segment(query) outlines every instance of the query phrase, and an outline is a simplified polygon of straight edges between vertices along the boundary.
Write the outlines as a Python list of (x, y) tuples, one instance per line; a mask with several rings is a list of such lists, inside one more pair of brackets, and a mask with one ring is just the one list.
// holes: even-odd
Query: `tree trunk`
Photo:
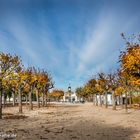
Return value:
[(120, 106), (121, 104), (121, 100), (120, 95), (119, 93), (118, 100)]
[(125, 106), (126, 114), (128, 112), (127, 103), (127, 92), (125, 92)]
[(121, 92), (120, 97), (120, 103), (122, 110), (123, 108), (123, 97)]
[(0, 119), (2, 119), (2, 90), (1, 88), (0, 95)]
[(130, 98), (129, 96), (129, 103), (131, 107), (132, 104), (132, 93), (129, 94)]
[(105, 91), (105, 108), (108, 108), (108, 104), (107, 95), (107, 91)]
[(42, 105), (44, 108), (44, 91), (42, 94)]
[(32, 97), (32, 87), (29, 93), (29, 110), (33, 110)]
[(39, 97), (39, 93), (37, 89), (36, 91), (36, 95), (37, 103), (37, 107), (40, 108), (40, 104)]
[(10, 99), (11, 99), (9, 96), (9, 102), (10, 104)]
[(21, 89), (19, 87), (18, 91), (19, 97), (18, 101), (19, 105), (19, 113), (22, 113), (22, 100)]
[(95, 98), (96, 102), (95, 100), (95, 105), (98, 106), (98, 103), (97, 94), (95, 94)]
[(114, 90), (112, 93), (112, 102), (113, 108), (111, 109), (116, 110), (116, 98), (114, 94)]
[(16, 93), (12, 92), (13, 102), (13, 106), (15, 106), (15, 94)]
[(6, 97), (5, 98), (5, 93), (3, 91), (3, 109), (5, 107)]
[(94, 93), (92, 97), (93, 103), (94, 106), (95, 104), (95, 97)]
[(45, 106), (47, 106), (47, 94), (45, 94)]
[(101, 94), (99, 94), (100, 104), (101, 107), (102, 105), (102, 103)]
[(26, 103), (26, 107), (28, 104), (28, 97), (29, 96), (25, 95)]

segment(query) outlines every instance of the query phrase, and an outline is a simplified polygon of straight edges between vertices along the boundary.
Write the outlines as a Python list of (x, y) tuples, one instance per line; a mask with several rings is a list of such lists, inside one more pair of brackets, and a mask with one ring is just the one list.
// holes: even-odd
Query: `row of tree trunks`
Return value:
[[(46, 106), (47, 104), (47, 95), (46, 94), (42, 94), (42, 106)], [(36, 92), (37, 106), (39, 108), (40, 108), (40, 104), (38, 90)], [(15, 99), (16, 101), (15, 94), (16, 93), (12, 92), (12, 96), (13, 100), (12, 99), (12, 104), (13, 106), (17, 105), (14, 103), (16, 103)], [(30, 106), (30, 110), (34, 109), (33, 108), (32, 99), (30, 101), (30, 98), (32, 98), (31, 92), (30, 91), (29, 98)], [(28, 98), (27, 94), (25, 94), (25, 98), (26, 106), (28, 105)], [(5, 99), (3, 101), (3, 105), (2, 103), (3, 107), (4, 107), (6, 103), (6, 98), (2, 98)], [(3, 94), (3, 96), (4, 96), (4, 95)], [(10, 100), (10, 99), (9, 98), (9, 100)], [(10, 102), (9, 101), (9, 103), (10, 103)]]
[[(19, 113), (22, 113), (22, 95), (21, 88), (19, 88), (18, 91), (18, 99)], [(2, 99), (3, 95), (2, 97), (3, 93), (1, 89), (0, 94), (0, 119), (2, 119), (2, 107), (4, 107), (6, 101), (4, 96), (3, 105), (2, 103)], [(30, 92), (29, 91), (29, 110), (33, 110), (32, 95), (32, 88)], [(47, 95), (43, 93), (42, 96), (42, 106), (47, 106)], [(39, 93), (37, 89), (36, 91), (36, 95), (37, 103), (37, 107), (40, 108)], [(12, 96), (13, 100), (12, 105), (15, 106), (15, 94), (13, 91)], [(28, 96), (26, 95), (25, 94), (26, 105), (28, 105)]]
[[(95, 94), (93, 96), (93, 105), (94, 103), (97, 107), (98, 105), (98, 103), (97, 94)], [(101, 94), (98, 94), (99, 96), (99, 105), (102, 106), (103, 104)], [(106, 99), (106, 102), (104, 103), (107, 103), (107, 95), (105, 99)], [(107, 106), (107, 105), (106, 104), (106, 106)]]
[[(93, 104), (97, 106), (98, 106), (98, 105), (102, 106), (103, 102), (102, 104), (102, 99), (101, 94), (98, 94), (99, 96), (99, 104), (98, 103), (97, 94), (95, 94), (93, 96)], [(116, 96), (114, 95), (114, 91), (112, 91), (112, 109), (115, 110), (116, 110)], [(123, 98), (121, 93), (119, 96), (119, 105), (121, 105), (122, 110), (124, 107), (123, 102)], [(107, 90), (104, 94), (105, 102), (104, 101), (105, 108), (108, 108), (107, 94)], [(127, 108), (128, 100), (127, 94), (129, 93), (125, 93), (125, 109), (127, 113), (127, 111), (128, 106)], [(131, 101), (130, 101), (129, 101), (131, 105), (132, 103), (132, 101), (131, 96), (129, 99), (130, 100), (131, 100)]]

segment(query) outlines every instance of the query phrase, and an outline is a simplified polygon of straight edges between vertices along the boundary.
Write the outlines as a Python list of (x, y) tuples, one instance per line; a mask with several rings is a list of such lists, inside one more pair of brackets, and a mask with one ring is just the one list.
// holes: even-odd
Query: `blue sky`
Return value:
[(120, 35), (123, 31), (127, 36), (131, 36), (133, 33), (138, 34), (140, 33), (140, 7), (139, 9), (140, 1), (138, 0), (0, 0), (0, 51), (7, 53), (20, 55), (26, 68), (29, 65), (47, 69), (51, 74), (55, 83), (55, 87), (67, 90), (66, 89), (70, 82), (73, 89), (78, 86), (80, 86), (93, 75), (99, 72), (110, 72), (115, 70), (118, 66), (118, 62), (119, 50), (123, 49), (124, 43)]

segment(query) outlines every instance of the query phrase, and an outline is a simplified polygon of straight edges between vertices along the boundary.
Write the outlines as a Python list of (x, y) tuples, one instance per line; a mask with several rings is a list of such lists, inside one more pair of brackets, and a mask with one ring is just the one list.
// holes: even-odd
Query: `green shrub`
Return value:
[(132, 99), (133, 103), (137, 103), (140, 104), (140, 96), (136, 97), (133, 97)]

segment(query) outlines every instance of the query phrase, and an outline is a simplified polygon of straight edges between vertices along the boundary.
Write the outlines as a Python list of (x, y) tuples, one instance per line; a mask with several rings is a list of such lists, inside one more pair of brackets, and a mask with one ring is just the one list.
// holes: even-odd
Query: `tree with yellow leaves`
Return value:
[(35, 69), (34, 70), (34, 77), (36, 78), (35, 87), (36, 94), (37, 100), (37, 104), (38, 108), (40, 107), (39, 100), (39, 96), (42, 96), (42, 106), (46, 105), (44, 106), (46, 106), (47, 102), (46, 104), (47, 98), (47, 94), (50, 89), (54, 87), (54, 84), (50, 75), (47, 71), (38, 69), (39, 70)]
[[(125, 38), (124, 34), (122, 34), (123, 39), (124, 38), (126, 42), (126, 46), (125, 51), (121, 52), (119, 59), (120, 59), (120, 68), (123, 73), (125, 73), (135, 85), (140, 86), (140, 36), (136, 37), (137, 36), (133, 36), (133, 40), (132, 38), (130, 42), (130, 38), (128, 39)], [(133, 42), (137, 39), (138, 40), (137, 42)]]
[(97, 80), (97, 84), (95, 85), (96, 89), (97, 92), (96, 97), (96, 105), (98, 105), (97, 98), (97, 94), (99, 95), (99, 102), (101, 107), (102, 105), (102, 100), (101, 95), (103, 94), (104, 90), (101, 85), (101, 81), (99, 80)]
[(108, 82), (109, 90), (112, 94), (112, 102), (113, 108), (111, 109), (116, 110), (116, 98), (115, 91), (118, 86), (118, 78), (116, 74), (114, 73), (112, 74), (108, 74)]
[(21, 61), (19, 57), (15, 55), (13, 56), (10, 54), (8, 54), (0, 53), (0, 120), (2, 117), (2, 96), (4, 88), (4, 80), (8, 78), (12, 75), (18, 71), (20, 71), (22, 66)]
[(84, 93), (83, 88), (84, 87), (77, 87), (75, 91), (78, 98), (82, 98)]
[(137, 86), (139, 89), (140, 85), (140, 36), (136, 36), (134, 35), (130, 38), (126, 39), (125, 35), (122, 32), (122, 36), (126, 43), (126, 47), (124, 51), (122, 52), (121, 53), (120, 58), (119, 56), (120, 62), (120, 68), (121, 74), (124, 76), (122, 76), (126, 81), (126, 101), (125, 106), (127, 112), (127, 94), (130, 94), (131, 96), (131, 92), (130, 92), (132, 88), (130, 89), (131, 86)]
[(90, 78), (92, 79), (88, 80), (83, 89), (84, 91), (84, 93), (87, 97), (88, 99), (88, 96), (90, 101), (92, 99), (94, 103), (94, 96), (96, 93), (96, 86), (97, 82), (95, 78)]
[(37, 78), (34, 76), (34, 74), (33, 69), (35, 68), (30, 67), (26, 69), (25, 72), (26, 78), (27, 76), (25, 87), (27, 91), (28, 89), (29, 96), (28, 94), (29, 98), (29, 110), (33, 110), (33, 106), (32, 99), (33, 92), (35, 87)]
[(55, 89), (50, 93), (50, 97), (51, 97), (58, 101), (61, 99), (62, 99), (62, 98), (64, 95), (64, 91), (63, 90)]
[[(105, 98), (105, 108), (109, 107), (108, 106), (107, 96), (108, 90), (108, 77), (103, 73), (98, 73), (98, 83), (100, 86), (100, 90), (102, 91), (98, 93), (101, 93), (99, 94), (100, 98), (100, 102), (103, 103), (101, 101), (101, 94), (104, 94)], [(101, 103), (101, 107), (102, 105)]]

